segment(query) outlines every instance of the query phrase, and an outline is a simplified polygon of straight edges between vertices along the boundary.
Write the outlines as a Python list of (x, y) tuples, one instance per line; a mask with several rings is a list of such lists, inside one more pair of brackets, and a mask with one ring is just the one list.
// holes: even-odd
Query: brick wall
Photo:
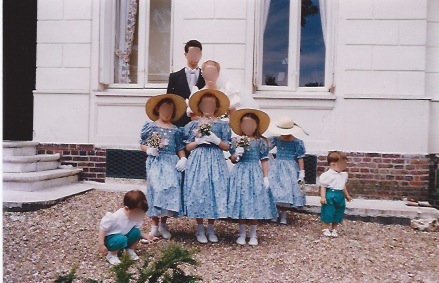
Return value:
[[(429, 175), (430, 157), (426, 155), (417, 155), (351, 152), (346, 154), (348, 155), (348, 166), (347, 171), (349, 175), (349, 191), (353, 197), (373, 198), (382, 199), (396, 199), (401, 200), (403, 197), (414, 198), (418, 200), (428, 200)], [(105, 182), (106, 170), (106, 150), (90, 144), (40, 144), (37, 148), (39, 154), (44, 154), (61, 153), (61, 164), (82, 168), (81, 179), (101, 182)], [(317, 163), (317, 174), (318, 176), (329, 168), (326, 161), (326, 155), (319, 155)], [(317, 193), (317, 188), (315, 188), (307, 193), (313, 195)]]
[(71, 165), (75, 167), (82, 168), (83, 170), (80, 175), (80, 179), (92, 181), (105, 182), (106, 162), (106, 150), (101, 148), (97, 148), (93, 145), (89, 144), (40, 144), (37, 148), (39, 154), (47, 154), (60, 153), (61, 156), (60, 161), (62, 165)]
[[(418, 200), (424, 200), (428, 199), (429, 174), (429, 157), (424, 155), (389, 154), (354, 152), (346, 153), (348, 156), (348, 164), (347, 171), (349, 175), (349, 190), (353, 197), (357, 197), (387, 199), (397, 199), (401, 200), (403, 197), (414, 198)], [(326, 161), (326, 155), (318, 157), (318, 165), (317, 170), (318, 176), (329, 168)]]

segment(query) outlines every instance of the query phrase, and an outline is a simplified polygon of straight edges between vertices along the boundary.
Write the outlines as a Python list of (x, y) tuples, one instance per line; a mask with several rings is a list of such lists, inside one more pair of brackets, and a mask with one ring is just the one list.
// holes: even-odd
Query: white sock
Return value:
[(205, 233), (204, 226), (203, 224), (198, 224), (197, 229), (197, 233), (199, 234), (203, 234)]
[(256, 235), (257, 225), (251, 225), (250, 228), (250, 238), (255, 237), (256, 237)]
[(167, 224), (165, 223), (160, 223), (160, 227), (162, 228), (166, 228), (167, 226)]
[(288, 212), (284, 211), (280, 211), (282, 212), (279, 214), (281, 214), (281, 218), (284, 219), (286, 219), (286, 213)]
[(208, 224), (207, 229), (207, 234), (214, 234), (214, 224)]
[(154, 234), (158, 232), (158, 226), (152, 225), (151, 226), (151, 233)]
[(246, 234), (246, 228), (245, 224), (240, 224), (239, 227), (239, 236), (244, 236), (245, 238)]

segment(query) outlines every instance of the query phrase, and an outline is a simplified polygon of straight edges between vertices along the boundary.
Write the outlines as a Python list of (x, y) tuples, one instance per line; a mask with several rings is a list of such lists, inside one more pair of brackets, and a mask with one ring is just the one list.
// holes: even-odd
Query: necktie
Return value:
[(189, 83), (189, 87), (192, 91), (192, 87), (196, 85), (197, 81), (196, 74), (196, 70), (191, 70), (190, 73)]

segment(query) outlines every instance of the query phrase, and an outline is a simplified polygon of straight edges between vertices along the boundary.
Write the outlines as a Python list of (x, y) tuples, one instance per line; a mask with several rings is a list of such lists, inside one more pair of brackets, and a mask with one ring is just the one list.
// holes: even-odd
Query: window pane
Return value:
[(262, 80), (262, 85), (275, 85), (284, 86), (288, 85), (288, 60), (289, 26), (289, 11), (290, 1), (282, 0), (271, 0), (268, 12), (268, 15), (265, 26), (263, 40), (263, 51)]
[(114, 82), (117, 83), (127, 84), (132, 83), (137, 83), (138, 63), (138, 0), (117, 0), (115, 48), (114, 66), (115, 70), (114, 75)]
[(301, 35), (300, 58), (300, 70), (299, 87), (313, 87), (324, 86), (325, 72), (325, 46), (323, 37), (321, 20), (319, 4), (319, 0), (302, 0), (301, 19)]
[(151, 83), (166, 83), (168, 80), (170, 69), (171, 28), (171, 0), (150, 0), (150, 19), (149, 42), (149, 51), (148, 82)]

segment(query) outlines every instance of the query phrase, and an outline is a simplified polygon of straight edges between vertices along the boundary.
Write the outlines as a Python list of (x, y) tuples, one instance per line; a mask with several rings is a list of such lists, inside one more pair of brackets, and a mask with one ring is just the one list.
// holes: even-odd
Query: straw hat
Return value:
[(198, 116), (202, 116), (204, 114), (199, 111), (198, 106), (199, 103), (204, 94), (211, 94), (217, 98), (219, 102), (220, 106), (218, 110), (214, 113), (216, 117), (219, 117), (227, 112), (229, 108), (230, 104), (229, 97), (228, 99), (227, 95), (222, 92), (217, 90), (208, 89), (205, 89), (198, 91), (191, 95), (189, 99), (189, 106), (193, 113)]
[(304, 130), (291, 119), (289, 118), (282, 118), (271, 124), (268, 130), (271, 133), (277, 135), (294, 135), (298, 133), (303, 132), (308, 135)]
[(175, 107), (174, 110), (175, 114), (173, 120), (172, 118), (172, 122), (174, 122), (181, 118), (186, 112), (186, 105), (185, 100), (181, 97), (177, 95), (173, 94), (161, 94), (163, 95), (159, 95), (149, 98), (147, 102), (146, 103), (145, 108), (147, 116), (153, 121), (159, 120), (159, 116), (154, 114), (154, 110), (161, 100), (165, 99), (171, 99), (174, 103)]
[(259, 118), (259, 122), (258, 129), (259, 133), (262, 134), (266, 131), (270, 123), (270, 119), (268, 115), (264, 112), (260, 110), (256, 109), (247, 108), (243, 108), (235, 111), (230, 115), (230, 118), (229, 123), (232, 130), (238, 135), (242, 135), (243, 133), (241, 129), (241, 118), (246, 114), (250, 113), (254, 114)]

